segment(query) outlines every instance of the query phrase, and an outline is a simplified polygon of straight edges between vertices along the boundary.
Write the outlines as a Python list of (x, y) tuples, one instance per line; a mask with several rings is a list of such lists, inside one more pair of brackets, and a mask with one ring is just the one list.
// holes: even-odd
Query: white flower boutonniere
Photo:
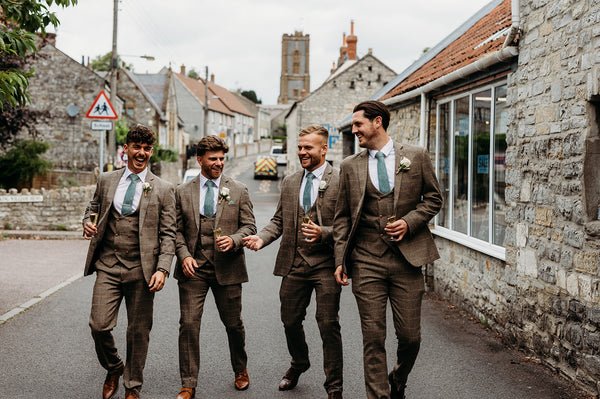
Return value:
[(410, 170), (411, 162), (409, 158), (403, 157), (400, 161), (400, 163), (398, 169), (396, 173), (398, 173), (401, 171), (405, 172)]
[(143, 192), (144, 190), (144, 195), (152, 190), (152, 186), (147, 182), (145, 182), (142, 184)]
[(219, 195), (219, 199), (221, 200), (230, 201), (231, 199), (229, 192), (229, 188), (225, 187), (223, 187), (220, 192)]
[(319, 184), (318, 191), (320, 196), (322, 197), (324, 194), (324, 193), (328, 186), (328, 184), (326, 181), (322, 180), (321, 180)]

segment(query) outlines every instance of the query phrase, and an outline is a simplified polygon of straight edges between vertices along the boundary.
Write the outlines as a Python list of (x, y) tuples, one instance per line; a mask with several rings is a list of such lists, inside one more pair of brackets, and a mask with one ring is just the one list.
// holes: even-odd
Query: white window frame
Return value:
[[(453, 230), (454, 218), (454, 163), (455, 159), (454, 144), (455, 140), (449, 140), (449, 191), (447, 211), (450, 215), (450, 227), (443, 227), (438, 224), (439, 215), (434, 218), (433, 234), (485, 254), (506, 261), (506, 249), (502, 246), (493, 244), (494, 224), (494, 208), (493, 203), (495, 163), (495, 154), (494, 150), (496, 129), (495, 128), (495, 108), (496, 88), (507, 84), (507, 80), (501, 80), (488, 85), (482, 86), (444, 98), (436, 103), (435, 162), (436, 174), (440, 169), (441, 158), (439, 155), (441, 138), (440, 134), (440, 105), (449, 104), (448, 111), (450, 116), (448, 127), (452, 136), (455, 128), (454, 119), (455, 114), (454, 109), (455, 100), (469, 96), (469, 132), (468, 155), (468, 189), (467, 198), (469, 211), (467, 215), (467, 234), (461, 233)], [(490, 129), (490, 145), (488, 166), (489, 170), (488, 177), (489, 196), (488, 242), (471, 236), (471, 229), (473, 169), (473, 155), (472, 151), (473, 141), (473, 98), (475, 94), (487, 90), (491, 90)]]

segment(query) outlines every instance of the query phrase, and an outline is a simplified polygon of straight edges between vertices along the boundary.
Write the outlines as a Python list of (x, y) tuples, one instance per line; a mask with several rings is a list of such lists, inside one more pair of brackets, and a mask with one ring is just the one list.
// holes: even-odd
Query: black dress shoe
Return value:
[(279, 384), (279, 390), (284, 391), (293, 389), (297, 385), (300, 375), (305, 371), (300, 369), (289, 368), (286, 372)]
[(405, 390), (406, 386), (404, 385), (401, 387), (397, 386), (392, 375), (393, 374), (389, 374), (390, 392), (390, 399), (405, 399)]
[(328, 393), (328, 399), (343, 399), (342, 392), (340, 391), (336, 391)]

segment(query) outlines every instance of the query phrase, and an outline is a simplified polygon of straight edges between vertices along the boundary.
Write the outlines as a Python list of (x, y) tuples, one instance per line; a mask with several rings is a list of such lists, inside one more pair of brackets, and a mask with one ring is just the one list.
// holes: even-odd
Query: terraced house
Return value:
[[(524, 349), (593, 393), (598, 394), (600, 375), (600, 172), (600, 125), (600, 0), (547, 1), (527, 0), (493, 0), (371, 98), (384, 101), (392, 111), (389, 134), (397, 141), (421, 144), (428, 148), (435, 165), (445, 201), (443, 208), (431, 225), (442, 258), (426, 269), (429, 287), (469, 311), (513, 345)], [(340, 125), (344, 139), (352, 139), (349, 116)], [(345, 155), (356, 150), (344, 146)]]

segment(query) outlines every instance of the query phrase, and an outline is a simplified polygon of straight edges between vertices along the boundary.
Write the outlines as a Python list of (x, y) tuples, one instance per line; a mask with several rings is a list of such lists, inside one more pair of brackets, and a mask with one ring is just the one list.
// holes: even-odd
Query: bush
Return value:
[(155, 163), (160, 161), (173, 162), (177, 162), (179, 156), (178, 152), (168, 148), (164, 148), (159, 145), (155, 145), (153, 154), (150, 161), (151, 163)]
[(13, 148), (0, 158), (0, 186), (7, 189), (12, 188), (20, 189), (24, 187), (30, 187), (35, 176), (44, 176), (51, 167), (52, 163), (41, 158), (40, 155), (46, 152), (49, 147), (48, 143), (32, 140), (21, 140), (16, 142)]

